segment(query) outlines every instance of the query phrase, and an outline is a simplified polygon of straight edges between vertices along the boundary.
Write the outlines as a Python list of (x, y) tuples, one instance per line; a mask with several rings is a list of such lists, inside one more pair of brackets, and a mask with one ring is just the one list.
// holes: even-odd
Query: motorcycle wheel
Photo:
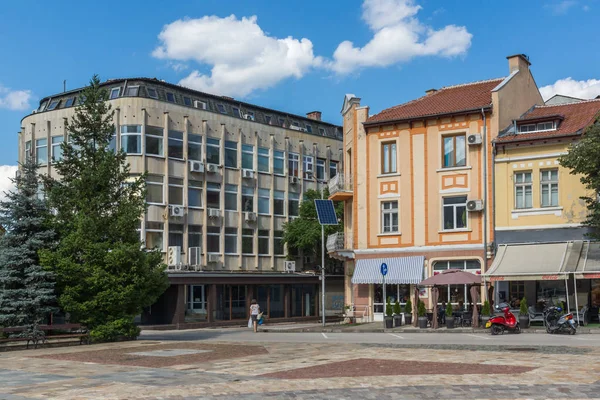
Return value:
[(569, 334), (571, 335), (575, 335), (576, 333), (576, 329), (572, 327), (570, 327)]
[(521, 329), (520, 324), (519, 326), (518, 322), (515, 328), (514, 333), (519, 334), (522, 332)]
[(494, 335), (503, 334), (504, 329), (503, 328), (502, 326), (495, 324), (491, 326), (491, 334)]

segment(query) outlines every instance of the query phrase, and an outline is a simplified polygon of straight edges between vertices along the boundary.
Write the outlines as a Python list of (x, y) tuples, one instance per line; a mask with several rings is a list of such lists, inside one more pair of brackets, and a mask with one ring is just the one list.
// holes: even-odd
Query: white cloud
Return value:
[(15, 177), (16, 169), (17, 171), (17, 166), (0, 165), (0, 200), (5, 199), (5, 193), (13, 189), (14, 185), (10, 179)]
[(156, 58), (179, 62), (195, 61), (201, 65), (212, 67), (209, 75), (196, 69), (178, 83), (182, 85), (203, 91), (232, 96), (245, 96), (256, 90), (268, 88), (289, 77), (301, 78), (312, 68), (321, 65), (321, 58), (314, 55), (312, 42), (305, 38), (299, 40), (291, 37), (277, 38), (266, 34), (257, 23), (257, 16), (238, 18), (232, 15), (225, 18), (214, 16), (207, 16), (196, 19), (181, 19), (166, 25), (158, 36), (160, 44), (151, 54)]
[(384, 67), (409, 60), (415, 57), (424, 56), (435, 56), (450, 57), (465, 54), (471, 45), (472, 34), (463, 26), (449, 25), (437, 30), (423, 24), (416, 16), (421, 7), (415, 4), (415, 0), (365, 0), (363, 4), (363, 19), (374, 33), (373, 38), (363, 47), (355, 47), (351, 41), (345, 41), (339, 44), (333, 55), (333, 60), (327, 63), (328, 67), (339, 74), (346, 74), (365, 67)]
[(545, 101), (556, 94), (564, 95), (578, 98), (589, 99), (595, 98), (596, 96), (600, 95), (600, 80), (594, 79), (584, 80), (578, 81), (574, 80), (570, 77), (558, 80), (553, 84), (542, 87), (539, 89)]
[[(549, 8), (554, 15), (562, 15), (566, 14), (569, 10), (570, 9), (578, 3), (576, 0), (561, 0), (563, 1), (559, 1), (551, 3), (545, 5), (546, 8)], [(585, 5), (584, 8), (585, 10)]]
[(12, 90), (1, 85), (0, 86), (0, 108), (5, 108), (11, 110), (18, 111), (22, 111), (30, 108), (30, 102), (32, 95), (30, 90)]

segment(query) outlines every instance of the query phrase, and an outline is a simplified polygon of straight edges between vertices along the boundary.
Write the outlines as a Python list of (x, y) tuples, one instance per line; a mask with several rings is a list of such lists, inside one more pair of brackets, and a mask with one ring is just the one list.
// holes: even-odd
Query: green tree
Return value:
[(6, 233), (0, 236), (0, 326), (26, 326), (33, 331), (37, 331), (37, 325), (41, 324), (55, 308), (54, 280), (51, 273), (43, 269), (40, 263), (38, 251), (52, 247), (55, 235), (49, 224), (49, 213), (45, 202), (38, 194), (39, 186), (38, 167), (29, 156), (22, 168), (20, 176), (13, 180), (16, 190), (6, 193), (6, 201), (0, 202), (0, 225), (6, 227)]
[(581, 183), (594, 195), (580, 197), (587, 204), (588, 214), (585, 224), (593, 229), (589, 236), (596, 239), (600, 239), (600, 204), (599, 200), (600, 192), (600, 122), (597, 120), (595, 124), (586, 129), (579, 142), (570, 145), (568, 153), (560, 157), (559, 161), (562, 166), (569, 169), (572, 175), (579, 175)]
[(94, 76), (82, 95), (83, 103), (77, 107), (74, 117), (66, 125), (70, 140), (62, 144), (63, 158), (55, 166), (61, 179), (45, 179), (49, 203), (55, 216), (53, 221), (60, 239), (57, 248), (42, 253), (42, 263), (55, 273), (60, 307), (71, 315), (71, 319), (87, 326), (93, 339), (99, 341), (112, 340), (120, 336), (135, 337), (140, 333), (133, 321), (143, 308), (152, 304), (168, 288), (168, 281), (160, 252), (144, 250), (137, 229), (147, 206), (145, 202), (145, 175), (132, 177), (124, 151), (115, 151), (113, 137), (115, 130), (112, 120), (114, 112), (106, 101), (108, 93), (100, 87), (99, 77)]
[[(284, 231), (283, 240), (288, 246), (288, 251), (291, 253), (301, 250), (305, 256), (312, 256), (317, 260), (317, 264), (321, 264), (321, 226), (319, 223), (314, 200), (323, 198), (327, 199), (329, 195), (329, 191), (325, 188), (322, 198), (320, 191), (310, 189), (303, 194), (303, 200), (299, 207), (299, 216), (289, 222), (284, 224)], [(325, 226), (325, 241), (328, 236), (337, 232), (343, 232), (343, 203), (336, 203), (335, 208), (336, 214), (340, 222), (339, 225), (333, 225)], [(325, 265), (327, 273), (332, 273), (333, 268), (337, 265), (336, 260), (332, 259), (326, 254)]]

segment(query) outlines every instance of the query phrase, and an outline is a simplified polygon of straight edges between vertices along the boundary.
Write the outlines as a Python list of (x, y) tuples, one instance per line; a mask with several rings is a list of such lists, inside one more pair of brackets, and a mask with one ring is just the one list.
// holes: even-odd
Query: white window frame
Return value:
[[(184, 182), (182, 178), (170, 177), (169, 176), (168, 185), (168, 197), (169, 205), (182, 206), (184, 206), (185, 202), (185, 197)], [(176, 188), (180, 190), (181, 194), (181, 203), (176, 203), (172, 201), (171, 196), (171, 188)], [(181, 183), (177, 183), (172, 181), (175, 180), (180, 180)]]
[[(149, 156), (158, 157), (164, 158), (164, 129), (163, 127), (153, 126), (146, 125), (145, 130), (146, 144), (145, 154)], [(148, 153), (148, 139), (149, 137), (153, 139), (158, 139), (159, 143), (160, 154)], [(154, 129), (160, 129), (161, 134), (159, 135), (153, 132)]]
[[(141, 155), (143, 150), (142, 147), (142, 125), (130, 124), (132, 125), (120, 125), (121, 139), (121, 148), (126, 154), (131, 155)], [(126, 142), (123, 138), (138, 136), (137, 137), (139, 145), (139, 152), (127, 152), (125, 148), (123, 147), (125, 142)], [(128, 132), (129, 127), (136, 127), (136, 132)]]
[[(481, 271), (481, 264), (478, 260), (474, 259), (468, 259), (464, 260), (445, 260), (435, 261), (433, 264), (433, 270), (434, 274), (438, 271), (442, 272), (450, 269), (449, 267), (451, 262), (455, 263), (459, 262), (463, 262), (463, 268), (458, 269), (456, 270), (469, 271)], [(438, 304), (441, 304), (443, 302), (447, 302), (451, 304), (458, 304), (458, 302), (454, 303), (451, 302), (451, 296), (450, 285), (446, 285), (448, 286), (447, 290), (448, 296), (446, 299), (438, 298)], [(468, 298), (468, 291), (469, 289), (467, 285), (464, 285), (463, 297), (465, 300), (465, 306), (467, 306), (466, 301)], [(480, 266), (477, 268), (467, 268), (467, 262), (477, 262)], [(458, 285), (451, 285), (454, 286), (460, 286)]]
[[(381, 202), (381, 233), (387, 234), (390, 233), (399, 233), (399, 211), (398, 200), (393, 201)], [(393, 224), (394, 214), (396, 217), (397, 224), (395, 225)]]
[[(270, 165), (269, 161), (270, 157), (270, 153), (269, 148), (259, 147), (257, 149), (258, 155), (257, 153), (258, 159), (257, 168), (258, 172), (266, 173), (270, 173)], [(261, 170), (261, 162), (259, 161), (266, 159), (266, 163), (263, 164), (266, 165), (266, 170)]]
[[(221, 208), (220, 203), (221, 205), (221, 195), (222, 187), (220, 183), (217, 183), (207, 182), (207, 186), (206, 188), (207, 194), (206, 207), (209, 208), (214, 208), (219, 209)], [(217, 205), (209, 205), (208, 202), (208, 192), (211, 192), (218, 193), (219, 199), (219, 201)]]
[[(314, 177), (314, 157), (310, 155), (304, 155), (303, 158), (303, 179), (308, 180), (312, 180)], [(310, 174), (310, 179), (309, 176), (309, 172)]]
[[(258, 241), (258, 255), (261, 256), (267, 256), (271, 255), (271, 249), (270, 245), (271, 245), (269, 230), (267, 229), (259, 229), (257, 233)], [(261, 253), (261, 249), (260, 242), (261, 244), (261, 239), (263, 240), (267, 239), (267, 245), (266, 247), (268, 252), (266, 253)], [(267, 232), (267, 235), (261, 235), (261, 232), (262, 230), (262, 233)]]
[[(280, 150), (273, 150), (273, 164), (272, 166), (273, 170), (273, 174), (281, 176), (283, 176), (285, 172), (285, 152)], [(281, 162), (281, 169), (279, 170), (277, 169), (275, 164), (277, 160)]]
[[(184, 226), (183, 224), (175, 223), (170, 223), (168, 229), (168, 239), (167, 237), (168, 245), (169, 247), (174, 246), (180, 246), (182, 249), (182, 253), (186, 253), (185, 249), (183, 248), (184, 238)], [(177, 235), (181, 238), (181, 242), (179, 243), (172, 243), (171, 240), (171, 235)]]
[[(241, 194), (242, 192), (242, 212), (254, 212), (255, 206), (255, 190), (253, 186), (250, 186), (242, 185)], [(251, 209), (246, 209), (246, 199), (251, 198), (252, 207), (249, 208)]]
[[(155, 88), (151, 88), (147, 87), (146, 90), (148, 97), (154, 99), (159, 99), (158, 92)], [(151, 94), (151, 91), (153, 91), (154, 95)]]
[[(524, 124), (518, 127), (518, 133), (528, 133), (541, 132), (552, 131), (556, 130), (556, 121), (544, 121), (544, 122)], [(546, 126), (550, 123), (550, 127)]]
[[(202, 136), (198, 134), (188, 133), (188, 153), (187, 151), (188, 160), (198, 161), (202, 161), (203, 157), (203, 155)], [(199, 149), (199, 154), (198, 159), (193, 158), (190, 156), (193, 152), (190, 152), (190, 148), (194, 148), (196, 147), (200, 148)]]
[[(109, 100), (112, 100), (120, 97), (121, 91), (121, 87), (111, 88)], [(116, 95), (114, 94), (116, 91)]]
[[(203, 185), (202, 181), (198, 181), (189, 179), (191, 180), (188, 180), (188, 208), (197, 209), (202, 209), (203, 207)], [(198, 205), (190, 205), (189, 202), (192, 197), (190, 195), (190, 190), (199, 192), (200, 203), (199, 207)]]
[[(210, 138), (206, 138), (207, 143), (206, 144), (207, 148), (206, 152), (205, 157), (207, 157), (206, 162), (209, 163), (220, 165), (221, 164), (220, 149), (220, 140), (215, 138)], [(216, 149), (217, 153), (218, 162), (216, 163), (212, 162), (208, 160), (208, 148), (215, 149)]]
[(51, 111), (57, 109), (61, 102), (61, 100), (52, 100), (49, 104), (46, 110), (47, 111)]
[[(147, 204), (163, 205), (165, 204), (164, 187), (164, 177), (160, 175), (148, 175), (146, 181), (146, 185), (149, 186), (160, 186), (161, 200), (163, 201), (159, 202), (150, 202), (147, 197), (146, 200)], [(149, 180), (149, 178), (156, 178), (156, 180)], [(158, 177), (160, 180), (160, 182), (158, 182)]]
[[(130, 86), (126, 87), (125, 92), (125, 97), (137, 97), (139, 94), (139, 90), (140, 86), (138, 85), (134, 86)], [(130, 90), (134, 90), (135, 92), (135, 94), (130, 94)]]
[[(273, 215), (278, 216), (285, 216), (286, 214), (285, 199), (285, 191), (273, 190)], [(277, 207), (276, 206), (276, 202), (280, 202), (280, 203), (282, 207), (282, 212), (278, 214), (276, 211)]]
[[(533, 208), (533, 176), (532, 171), (517, 171), (513, 173), (514, 187), (514, 203), (515, 209), (528, 209)], [(526, 206), (526, 188), (529, 187), (531, 192), (531, 206)], [(517, 192), (519, 188), (522, 190), (522, 204), (518, 204), (517, 197)], [(525, 179), (528, 174), (530, 178), (530, 182), (526, 182)], [(518, 177), (522, 176), (522, 179), (519, 181)]]
[[(258, 214), (263, 215), (271, 215), (271, 189), (260, 188), (256, 191), (258, 192), (258, 197), (257, 206)], [(263, 209), (261, 212), (261, 198), (263, 201), (263, 205), (265, 201), (266, 198), (266, 203), (268, 208), (266, 212), (265, 213)]]
[[(164, 252), (165, 247), (164, 232), (164, 223), (160, 222), (147, 221), (146, 224), (146, 236), (144, 239), (144, 244), (145, 248), (150, 249), (155, 249), (154, 247), (152, 248), (148, 248), (147, 246), (148, 240), (148, 233), (159, 233), (161, 237), (160, 242), (161, 242), (161, 246), (160, 248), (156, 247), (158, 249), (162, 252)], [(152, 227), (155, 225), (150, 225), (153, 224), (158, 224), (163, 227), (158, 228)]]
[[(225, 184), (224, 193), (225, 199), (225, 203), (224, 205), (225, 211), (229, 211), (236, 212), (238, 211), (238, 186), (233, 184)], [(234, 195), (234, 200), (235, 198), (234, 205), (235, 209), (231, 209), (227, 208), (227, 199), (228, 195)]]
[[(210, 226), (206, 227), (207, 231), (206, 236), (207, 234), (206, 243), (206, 253), (209, 254), (220, 254), (221, 252), (220, 239), (221, 231), (221, 227), (217, 227)], [(209, 243), (209, 237), (212, 237), (210, 236), (215, 236), (218, 238), (217, 242), (219, 247), (218, 251), (210, 251), (208, 243)], [(220, 231), (218, 233), (210, 231), (213, 229)]]
[[(290, 192), (288, 194), (288, 199), (287, 212), (290, 218), (291, 217), (298, 217), (299, 215), (300, 197), (300, 193)], [(293, 202), (297, 203), (294, 208), (298, 209), (298, 214), (296, 215), (291, 215), (290, 212), (292, 210), (291, 203)]]
[[(49, 160), (48, 159), (48, 142), (47, 138), (39, 138), (41, 139), (36, 139), (35, 144), (35, 159), (37, 164), (42, 165), (47, 165)], [(44, 154), (42, 153), (45, 152), (45, 161), (40, 161), (40, 154)], [(39, 144), (42, 143), (44, 144)]]
[[(224, 144), (224, 153), (225, 151), (223, 163), (226, 168), (230, 168), (237, 169), (238, 167), (237, 162), (238, 146), (238, 142), (226, 140)], [(235, 153), (235, 157), (233, 157), (233, 158), (235, 165), (231, 166), (227, 164), (228, 156), (227, 158), (228, 152), (233, 152)], [(235, 146), (233, 147), (230, 145), (234, 144)]]
[(32, 142), (31, 140), (25, 142), (25, 160), (28, 161), (32, 155)]
[[(326, 159), (317, 158), (316, 163), (316, 176), (317, 180), (322, 182), (326, 181)], [(322, 173), (320, 177), (319, 172), (321, 169)]]
[[(254, 146), (252, 145), (246, 144), (242, 144), (242, 168), (245, 169), (249, 169), (254, 171)], [(252, 165), (249, 168), (248, 166), (244, 164), (244, 155), (250, 155), (250, 157)]]
[[(208, 305), (207, 296), (207, 291), (205, 285), (188, 285), (188, 295), (189, 293), (187, 304), (187, 310), (193, 314), (207, 314), (207, 303)], [(201, 296), (199, 301), (195, 301), (194, 294), (195, 288), (200, 288)], [(195, 305), (199, 305), (199, 307), (195, 307)]]
[[(224, 230), (224, 234), (225, 238), (224, 243), (224, 254), (229, 255), (238, 255), (237, 242), (238, 232), (238, 228), (236, 227), (225, 227)], [(234, 238), (233, 242), (234, 250), (233, 252), (228, 252), (227, 249), (227, 239), (232, 237)], [(235, 233), (231, 233), (233, 232), (231, 230), (235, 230)], [(230, 231), (228, 232), (229, 229)]]
[[(329, 179), (331, 179), (337, 175), (338, 173), (338, 169), (339, 163), (338, 161), (330, 160), (329, 169)], [(335, 174), (332, 174), (332, 171), (335, 171)]]
[[(189, 224), (188, 227), (187, 231), (188, 239), (188, 247), (199, 247), (201, 248), (201, 252), (205, 250), (204, 249), (202, 238), (202, 225), (193, 225)], [(193, 246), (192, 240), (189, 239), (194, 236), (200, 237), (199, 238), (197, 246)]]
[[(469, 222), (468, 214), (466, 206), (468, 200), (466, 195), (462, 195), (460, 196), (448, 196), (442, 198), (442, 219), (441, 217), (443, 231), (457, 231), (468, 230)], [(464, 227), (458, 227), (457, 220), (457, 208), (462, 206), (465, 210), (466, 216)], [(453, 222), (453, 226), (447, 229), (444, 218), (446, 208), (452, 208)], [(464, 196), (464, 203), (449, 204), (445, 204), (446, 199), (456, 198), (460, 198)]]
[(300, 168), (299, 167), (299, 161), (300, 163), (299, 154), (297, 153), (289, 152), (288, 155), (288, 175), (298, 177)]
[[(62, 136), (53, 136), (51, 139), (51, 158), (53, 162), (60, 161), (62, 158), (62, 150), (61, 145), (64, 141), (64, 137)], [(58, 150), (60, 153), (60, 155), (57, 159), (56, 154)]]
[[(254, 242), (255, 230), (248, 228), (242, 228), (241, 232), (242, 236), (242, 247), (239, 251), (244, 255), (255, 255), (254, 250)], [(252, 246), (251, 247), (251, 252), (249, 253), (244, 253), (244, 238), (250, 238)], [(252, 232), (251, 234), (247, 234), (248, 231)]]
[(381, 143), (381, 168), (382, 166), (381, 174), (392, 174), (397, 173), (397, 144), (395, 140), (390, 142), (385, 142)]
[[(285, 244), (283, 243), (283, 239), (284, 231), (282, 230), (274, 230), (273, 233), (272, 251), (274, 256), (279, 257), (285, 256)], [(278, 241), (278, 239), (281, 243), (281, 253), (276, 253), (275, 250), (276, 241)], [(276, 236), (276, 235), (279, 231), (280, 236)]]
[[(540, 170), (540, 207), (558, 207), (560, 202), (559, 195), (559, 171), (557, 167), (552, 169), (546, 169)], [(557, 194), (556, 204), (552, 204), (552, 186), (555, 185)], [(544, 187), (547, 187), (548, 191), (548, 204), (544, 205)], [(552, 172), (556, 172), (556, 180), (551, 180)]]

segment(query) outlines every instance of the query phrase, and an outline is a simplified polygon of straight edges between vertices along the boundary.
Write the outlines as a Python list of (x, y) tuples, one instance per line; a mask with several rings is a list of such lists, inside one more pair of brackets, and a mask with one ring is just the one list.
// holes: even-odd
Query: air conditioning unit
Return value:
[(292, 125), (291, 124), (289, 128), (293, 130), (300, 131), (301, 131), (304, 129), (298, 126)]
[(290, 176), (289, 179), (289, 183), (292, 184), (297, 184), (298, 182), (298, 177), (294, 176)]
[(182, 217), (184, 214), (184, 207), (182, 206), (170, 206), (170, 216), (173, 217)]
[(467, 141), (469, 145), (478, 145), (482, 143), (482, 135), (478, 133), (474, 133), (476, 134), (471, 134), (467, 136)]
[(190, 171), (191, 172), (203, 173), (204, 171), (204, 165), (202, 162), (196, 161), (189, 161)]
[(254, 222), (257, 220), (257, 216), (256, 213), (252, 212), (246, 212), (245, 215), (245, 221), (248, 222)]
[(218, 165), (214, 164), (207, 164), (206, 167), (206, 171), (209, 173), (216, 173), (218, 169)]
[(247, 179), (254, 179), (254, 174), (255, 174), (253, 170), (247, 169), (243, 169), (242, 172), (242, 178)]
[(220, 210), (218, 209), (213, 208), (209, 208), (208, 211), (208, 217), (211, 218), (219, 218), (220, 216)]
[(244, 114), (244, 119), (254, 121), (255, 119), (254, 115), (250, 114)]
[(216, 263), (220, 261), (220, 255), (218, 254), (208, 254), (208, 263)]
[(181, 263), (181, 247), (179, 246), (170, 246), (168, 247), (167, 258), (167, 262), (168, 266), (179, 266)]
[(296, 268), (295, 261), (284, 261), (284, 269), (285, 271), (290, 273), (295, 272)]
[(201, 101), (196, 100), (195, 102), (194, 100), (194, 107), (197, 108), (201, 109), (206, 110), (206, 103), (205, 103)]
[(466, 207), (468, 211), (481, 211), (484, 209), (484, 205), (482, 200), (471, 200), (467, 201)]
[(192, 266), (196, 266), (201, 265), (201, 247), (189, 247), (188, 250), (188, 265)]

